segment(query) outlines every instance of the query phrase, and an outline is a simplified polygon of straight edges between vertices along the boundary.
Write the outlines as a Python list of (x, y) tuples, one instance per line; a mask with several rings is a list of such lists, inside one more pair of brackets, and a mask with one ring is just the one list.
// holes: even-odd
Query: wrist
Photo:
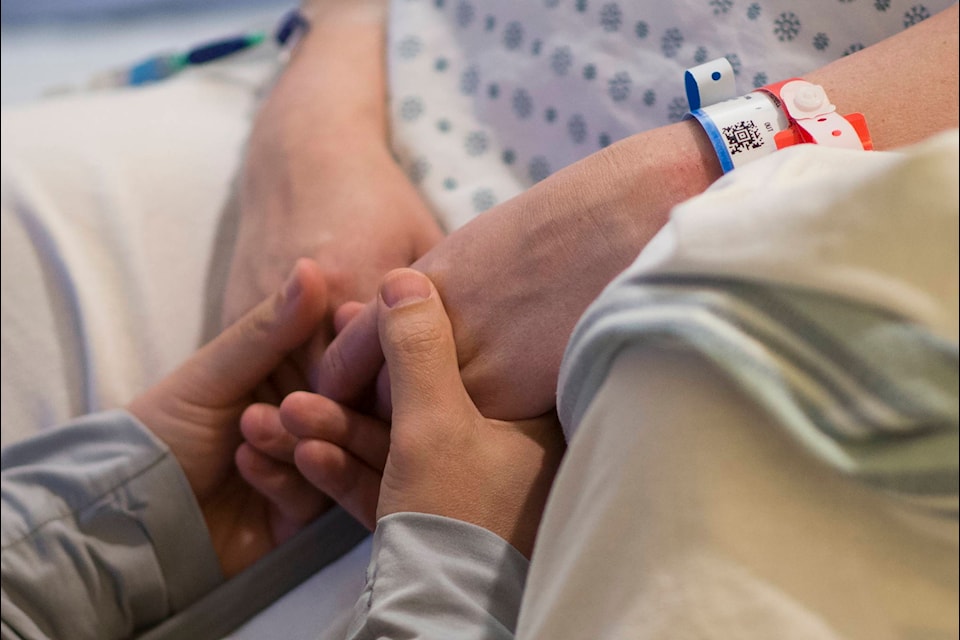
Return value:
[(378, 8), (380, 2), (330, 2), (311, 12), (309, 29), (298, 43), (289, 62), (277, 80), (257, 117), (257, 124), (268, 118), (275, 121), (274, 128), (287, 128), (294, 135), (304, 136), (304, 132), (310, 132), (310, 137), (326, 137), (351, 138), (370, 132), (385, 139), (387, 112), (384, 11)]
[(382, 21), (386, 15), (388, 8), (388, 0), (300, 0), (300, 11), (306, 19), (312, 22), (317, 22), (321, 20), (334, 20), (360, 22), (367, 21)]
[[(674, 206), (704, 191), (724, 173), (709, 139), (697, 122), (686, 120), (631, 136), (608, 148), (613, 164), (621, 169), (619, 178), (622, 188), (617, 198), (611, 205), (614, 211), (627, 218), (631, 224), (645, 227), (650, 223), (658, 229), (665, 224)], [(641, 209), (645, 215), (636, 215)]]
[[(552, 218), (556, 211), (566, 211), (574, 216), (573, 220), (553, 220), (547, 223), (555, 233), (562, 234), (572, 254), (582, 256), (582, 264), (589, 270), (600, 268), (611, 278), (630, 263), (667, 221), (674, 206), (702, 192), (722, 175), (722, 170), (708, 138), (695, 121), (683, 121), (629, 137), (555, 174), (556, 182), (544, 180), (545, 195), (559, 186), (561, 200), (549, 198), (556, 206), (545, 213)], [(565, 207), (558, 206), (563, 201), (573, 204)]]

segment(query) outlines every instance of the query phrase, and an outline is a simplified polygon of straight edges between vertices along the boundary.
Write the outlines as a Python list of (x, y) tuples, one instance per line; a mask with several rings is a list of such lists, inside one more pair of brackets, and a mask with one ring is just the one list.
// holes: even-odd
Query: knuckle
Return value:
[(246, 342), (261, 341), (270, 337), (273, 333), (275, 326), (275, 315), (262, 306), (255, 309), (249, 313), (244, 321), (237, 323), (237, 329), (245, 339)]
[(320, 368), (321, 380), (317, 381), (323, 383), (323, 389), (328, 392), (332, 392), (339, 388), (337, 383), (341, 381), (346, 375), (350, 368), (342, 350), (334, 343), (325, 351), (320, 362)]
[(323, 362), (328, 373), (336, 377), (345, 372), (348, 368), (344, 355), (341, 349), (337, 348), (336, 345), (332, 345), (323, 355)]

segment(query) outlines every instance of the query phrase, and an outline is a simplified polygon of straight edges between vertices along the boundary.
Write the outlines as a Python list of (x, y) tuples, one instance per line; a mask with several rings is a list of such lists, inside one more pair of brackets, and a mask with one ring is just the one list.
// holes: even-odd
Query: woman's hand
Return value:
[[(242, 440), (238, 425), (240, 415), (251, 401), (252, 392), (290, 352), (311, 338), (326, 308), (326, 291), (322, 272), (314, 262), (298, 260), (281, 291), (262, 302), (151, 389), (135, 399), (127, 409), (169, 446), (182, 468), (198, 500), (225, 575), (233, 576), (295, 533), (326, 506), (323, 497), (309, 489), (296, 504), (278, 503), (269, 494), (255, 491), (243, 480), (233, 460)], [(269, 476), (261, 466), (261, 476)]]

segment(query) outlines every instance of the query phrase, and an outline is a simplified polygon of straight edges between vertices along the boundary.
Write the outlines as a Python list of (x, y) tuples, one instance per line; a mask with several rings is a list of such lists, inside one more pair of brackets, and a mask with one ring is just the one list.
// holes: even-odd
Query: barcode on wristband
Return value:
[(726, 145), (731, 155), (742, 153), (762, 148), (764, 143), (760, 130), (755, 122), (751, 120), (744, 120), (722, 128), (722, 133), (726, 141)]
[(768, 93), (754, 92), (749, 94), (692, 111), (689, 115), (699, 121), (715, 149), (722, 168), (724, 172), (776, 151), (775, 134), (787, 128), (789, 124), (783, 111), (779, 109)]

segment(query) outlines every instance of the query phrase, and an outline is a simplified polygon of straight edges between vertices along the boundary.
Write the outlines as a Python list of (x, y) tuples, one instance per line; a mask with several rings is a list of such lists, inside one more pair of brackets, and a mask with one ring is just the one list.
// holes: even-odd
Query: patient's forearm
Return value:
[(939, 131), (958, 126), (958, 5), (954, 6), (890, 38), (805, 75), (806, 79), (821, 85), (842, 114), (857, 111), (865, 115), (876, 149), (884, 150), (917, 142)]
[[(674, 206), (704, 191), (722, 172), (707, 137), (695, 121), (688, 120), (633, 135), (553, 174), (523, 194), (490, 210), (451, 236), (416, 264), (436, 282), (453, 321), (465, 384), (484, 415), (513, 419), (541, 414), (552, 406), (557, 372), (565, 343), (578, 317), (605, 285), (635, 258), (667, 220)], [(878, 150), (916, 142), (957, 123), (957, 13), (956, 6), (885, 41), (809, 74), (808, 79), (823, 84), (840, 113), (864, 112)], [(492, 303), (490, 287), (476, 286), (485, 279), (478, 273), (502, 283)], [(503, 322), (501, 309), (517, 309), (509, 324)], [(550, 278), (531, 278), (530, 273), (550, 274)]]

